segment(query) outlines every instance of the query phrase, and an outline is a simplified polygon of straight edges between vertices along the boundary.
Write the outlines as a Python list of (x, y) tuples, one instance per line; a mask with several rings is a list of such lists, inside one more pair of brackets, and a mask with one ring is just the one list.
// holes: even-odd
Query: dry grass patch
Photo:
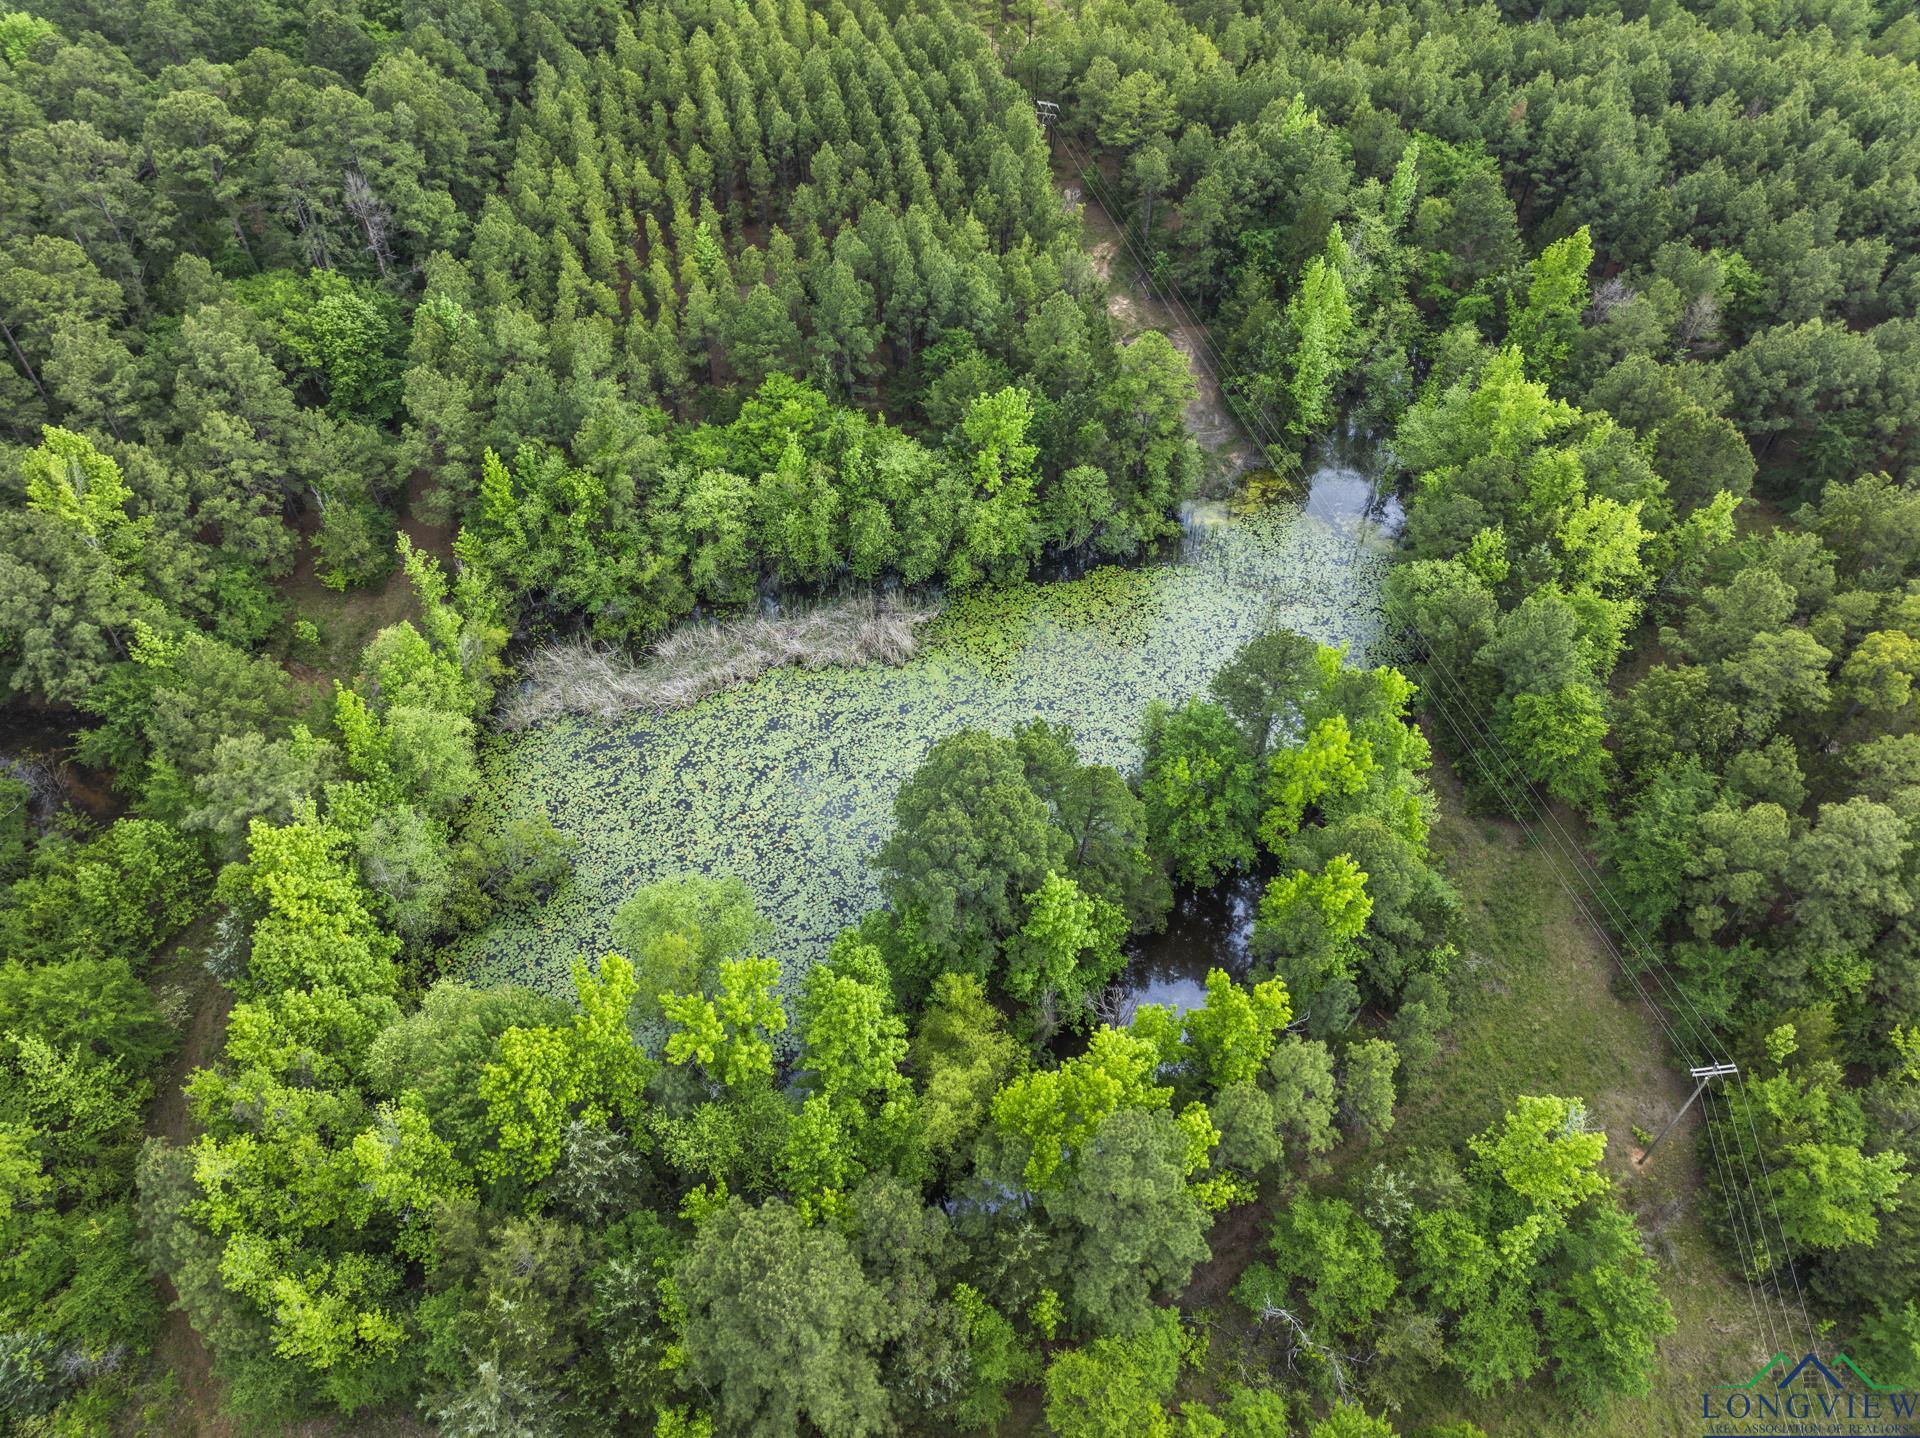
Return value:
[(778, 616), (758, 616), (682, 627), (667, 635), (641, 660), (584, 639), (551, 644), (535, 652), (522, 666), (524, 684), (502, 706), (502, 723), (508, 729), (524, 729), (571, 714), (609, 720), (631, 711), (679, 709), (777, 668), (902, 664), (916, 652), (918, 629), (935, 613), (897, 598), (868, 593)]

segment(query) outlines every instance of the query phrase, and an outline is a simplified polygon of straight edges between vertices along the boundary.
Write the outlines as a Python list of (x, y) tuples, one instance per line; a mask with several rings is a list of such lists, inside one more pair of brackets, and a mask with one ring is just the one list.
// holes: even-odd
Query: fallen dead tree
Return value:
[(508, 729), (523, 729), (570, 714), (606, 719), (639, 709), (665, 710), (684, 707), (776, 668), (902, 663), (917, 650), (917, 629), (933, 617), (933, 610), (869, 593), (777, 616), (759, 616), (683, 626), (660, 640), (642, 660), (585, 639), (550, 644), (534, 652), (521, 666), (524, 683), (503, 704), (502, 722)]

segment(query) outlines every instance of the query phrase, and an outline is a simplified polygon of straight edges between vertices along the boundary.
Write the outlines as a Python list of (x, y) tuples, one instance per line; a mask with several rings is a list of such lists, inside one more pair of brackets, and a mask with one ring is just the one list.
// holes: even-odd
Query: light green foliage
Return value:
[(1119, 947), (1126, 930), (1126, 916), (1114, 903), (1083, 894), (1075, 882), (1050, 870), (1038, 889), (1024, 897), (1028, 915), (1018, 935), (1008, 944), (1004, 987), (1015, 998), (1048, 1011), (1055, 1005), (1067, 1016), (1077, 1015), (1087, 1003), (1119, 970), (1124, 960)]
[(1252, 1080), (1264, 1071), (1280, 1033), (1292, 1019), (1292, 1007), (1283, 982), (1269, 979), (1242, 988), (1222, 970), (1210, 969), (1206, 978), (1207, 1003), (1185, 1015), (1185, 1037), (1198, 1059), (1211, 1091)]
[(1583, 1106), (1557, 1097), (1521, 1097), (1500, 1122), (1468, 1142), (1467, 1196), (1463, 1204), (1417, 1213), (1412, 1220), (1413, 1281), (1451, 1321), (1447, 1358), (1471, 1391), (1483, 1395), (1535, 1373), (1548, 1355), (1559, 1359), (1555, 1380), (1574, 1398), (1596, 1408), (1614, 1394), (1645, 1392), (1655, 1341), (1674, 1322), (1631, 1224), (1608, 1199), (1608, 1182), (1598, 1171), (1606, 1136), (1587, 1130)]
[(432, 1225), (442, 1203), (472, 1197), (474, 1187), (469, 1170), (447, 1143), (434, 1133), (433, 1121), (416, 1093), (409, 1092), (400, 1102), (377, 1109), (373, 1126), (352, 1139), (352, 1156), (375, 1202), (399, 1223), (394, 1247), (415, 1261), (430, 1262), (435, 1255)]
[(796, 1193), (842, 1189), (866, 1171), (918, 1172), (929, 1143), (920, 1131), (913, 1087), (902, 1069), (908, 1053), (905, 1021), (894, 1010), (885, 968), (876, 949), (852, 943), (838, 948), (829, 961), (809, 972), (798, 1008), (805, 1067), (812, 1090), (788, 1141), (788, 1163)]
[(1287, 319), (1298, 338), (1291, 359), (1288, 393), (1291, 403), (1286, 423), (1289, 432), (1305, 437), (1323, 430), (1331, 422), (1333, 394), (1344, 377), (1354, 322), (1342, 269), (1346, 246), (1335, 230), (1328, 255), (1310, 259), (1287, 308)]
[[(1882, 1213), (1899, 1206), (1906, 1181), (1907, 1154), (1893, 1149), (1868, 1154), (1861, 1146), (1866, 1130), (1859, 1097), (1843, 1085), (1837, 1067), (1828, 1059), (1785, 1063), (1767, 1077), (1747, 1079), (1728, 1099), (1733, 1111), (1734, 1143), (1750, 1164), (1764, 1159), (1771, 1172), (1769, 1187), (1790, 1252), (1797, 1253), (1872, 1244), (1878, 1235)], [(1784, 1260), (1765, 1240), (1755, 1266), (1767, 1270)], [(1785, 1059), (1794, 1054), (1795, 1036), (1789, 1032), (1777, 1050)]]
[(1888, 714), (1898, 713), (1911, 702), (1916, 673), (1920, 673), (1920, 645), (1911, 634), (1898, 630), (1879, 630), (1865, 635), (1845, 659), (1835, 677), (1836, 693), (1842, 700), (1858, 708)]
[(478, 778), (473, 758), (474, 734), (471, 720), (463, 713), (423, 705), (393, 703), (382, 711), (371, 708), (356, 690), (336, 689), (335, 723), (341, 733), (347, 766), (368, 788), (361, 803), (371, 806), (412, 802), (430, 817), (444, 818), (473, 790)]
[(0, 1192), (5, 1194), (4, 1233), (11, 1250), (24, 1240), (27, 1215), (45, 1199), (53, 1187), (53, 1178), (44, 1172), (44, 1162), (38, 1150), (38, 1135), (29, 1125), (10, 1122), (0, 1133)]
[(1577, 1402), (1594, 1411), (1604, 1407), (1617, 1395), (1646, 1394), (1657, 1364), (1655, 1341), (1674, 1328), (1674, 1320), (1632, 1219), (1615, 1208), (1603, 1208), (1569, 1230), (1547, 1289), (1542, 1325), (1543, 1344), (1556, 1361), (1556, 1384)]
[(1606, 1181), (1596, 1170), (1606, 1145), (1606, 1134), (1588, 1131), (1580, 1124), (1585, 1112), (1576, 1103), (1553, 1097), (1521, 1097), (1497, 1126), (1470, 1141), (1468, 1147), (1482, 1166), (1535, 1211), (1562, 1212), (1605, 1190)]
[(1287, 1398), (1281, 1390), (1268, 1387), (1251, 1387), (1236, 1383), (1228, 1383), (1226, 1399), (1213, 1410), (1212, 1416), (1223, 1422), (1226, 1438), (1286, 1438), (1291, 1431)]
[(83, 542), (106, 552), (123, 568), (140, 564), (143, 538), (151, 523), (133, 518), (127, 510), (132, 497), (118, 465), (81, 434), (46, 425), (41, 444), (27, 453), (21, 467), (27, 505), (69, 527)]
[(1077, 1152), (1108, 1115), (1124, 1107), (1163, 1109), (1170, 1105), (1172, 1090), (1154, 1084), (1159, 1052), (1152, 1044), (1128, 1032), (1104, 1026), (1094, 1031), (1085, 1054), (1064, 1061), (1058, 1068), (1033, 1072), (1007, 1085), (992, 1101), (993, 1124), (1024, 1153), (1024, 1179), (1030, 1187), (1043, 1188), (1073, 1153)]
[(1325, 1418), (1316, 1421), (1307, 1428), (1307, 1438), (1396, 1438), (1396, 1431), (1386, 1418), (1369, 1415), (1360, 1404), (1342, 1402), (1336, 1405)]
[(1276, 853), (1284, 852), (1286, 840), (1297, 830), (1309, 807), (1329, 793), (1343, 797), (1361, 791), (1378, 768), (1366, 741), (1355, 742), (1344, 715), (1336, 714), (1315, 724), (1298, 744), (1278, 749), (1269, 759), (1265, 795), (1268, 807), (1262, 816), (1259, 830), (1262, 843)]
[[(375, 1214), (453, 1176), (444, 1152), (414, 1128), (414, 1151), (384, 1190), (372, 1181), (354, 1140), (375, 1119), (355, 1085), (374, 1035), (396, 1016), (396, 942), (378, 929), (352, 871), (341, 860), (341, 837), (309, 813), (284, 829), (253, 822), (248, 862), (222, 874), (221, 896), (254, 914), (250, 956), (219, 1064), (198, 1071), (187, 1085), (192, 1111), (206, 1130), (191, 1149), (195, 1195), (188, 1213), (218, 1239), (220, 1283), (267, 1318), (273, 1348), (338, 1403), (351, 1407), (391, 1388), (406, 1329), (401, 1272)], [(402, 1241), (416, 1248), (423, 1235), (414, 1229)]]
[(468, 1167), (476, 1167), (494, 1139), (486, 1098), (480, 1093), (480, 1075), (495, 1057), (500, 1036), (513, 1028), (529, 1031), (565, 1029), (571, 1022), (572, 1008), (560, 999), (509, 987), (479, 990), (442, 980), (427, 991), (418, 1008), (383, 1029), (368, 1052), (366, 1067), (371, 1089), (380, 1096), (396, 1100), (413, 1093), (432, 1120), (436, 1134), (447, 1141)]
[(1623, 503), (1603, 495), (1592, 495), (1569, 514), (1560, 535), (1565, 579), (1575, 592), (1622, 599), (1637, 598), (1649, 585), (1652, 578), (1642, 557), (1651, 537), (1641, 524), (1642, 500)]
[(691, 874), (656, 881), (639, 889), (615, 911), (611, 923), (613, 940), (622, 952), (632, 955), (640, 990), (637, 1002), (644, 1013), (657, 1013), (662, 993), (713, 986), (717, 981), (720, 961), (741, 956), (758, 946), (767, 928), (755, 912), (749, 889), (733, 874), (711, 879)]
[(858, 1096), (872, 1090), (893, 1089), (904, 1079), (900, 1071), (908, 1050), (904, 1023), (893, 1010), (885, 969), (875, 949), (856, 944), (809, 973), (799, 1006), (799, 1027), (808, 1069), (820, 1091), (830, 1096)]
[(992, 1099), (1024, 1065), (1024, 1048), (1005, 1029), (1003, 1019), (987, 1000), (980, 980), (970, 975), (945, 974), (938, 976), (911, 1043), (911, 1066), (920, 1088), (919, 1119), (930, 1155), (944, 1167), (958, 1167), (968, 1161), (973, 1140), (987, 1124)]
[[(1579, 414), (1571, 405), (1552, 398), (1544, 385), (1527, 377), (1521, 352), (1509, 346), (1495, 354), (1475, 376), (1458, 380), (1409, 411), (1396, 436), (1395, 443), (1407, 468), (1422, 475), (1423, 497), (1465, 478), (1463, 472), (1479, 455), (1511, 462), (1531, 459), (1540, 445), (1569, 431)], [(1522, 490), (1521, 499), (1537, 500), (1537, 496)]]
[(969, 1284), (956, 1284), (952, 1300), (967, 1326), (968, 1384), (950, 1406), (953, 1421), (963, 1429), (989, 1429), (998, 1423), (1010, 1409), (1005, 1390), (1013, 1384), (1032, 1380), (1040, 1375), (1039, 1355), (1023, 1343), (1010, 1322)]
[[(438, 930), (452, 917), (492, 906), (487, 884), (507, 877), (473, 872), (488, 861), (485, 842), (454, 848), (449, 825), (477, 783), (474, 716), (490, 698), (499, 639), (482, 617), (488, 606), (465, 575), (457, 601), (449, 601), (446, 581), (432, 558), (412, 549), (402, 535), (399, 548), (418, 599), (425, 633), (408, 621), (379, 631), (363, 650), (356, 688), (335, 683), (333, 717), (348, 778), (325, 785), (330, 819), (352, 837), (364, 883), (383, 900), (385, 914), (405, 938), (417, 941)], [(321, 751), (298, 729), (289, 758), (311, 772), (332, 762), (331, 745)]]
[[(1731, 538), (1724, 505), (1683, 534), (1656, 533), (1659, 481), (1618, 425), (1550, 398), (1536, 363), (1510, 347), (1410, 410), (1395, 441), (1419, 475), (1420, 493), (1408, 529), (1420, 562), (1393, 581), (1389, 610), (1420, 634), (1445, 672), (1433, 688), (1450, 713), (1478, 712), (1522, 775), (1572, 803), (1597, 804), (1612, 783), (1603, 682), (1617, 661), (1656, 577), (1674, 581), (1686, 565), (1696, 573), (1714, 544)], [(1584, 294), (1582, 234), (1553, 248), (1567, 304)], [(1522, 804), (1527, 798), (1484, 761), (1465, 775), (1479, 792)]]
[(360, 665), (380, 708), (389, 714), (404, 710), (428, 710), (460, 715), (471, 708), (476, 698), (458, 661), (457, 652), (431, 644), (408, 620), (378, 632), (361, 653)]
[(1303, 1020), (1317, 1036), (1340, 1033), (1366, 998), (1396, 1006), (1412, 982), (1431, 992), (1431, 972), (1443, 950), (1456, 901), (1426, 849), (1434, 800), (1424, 777), (1430, 758), (1427, 742), (1405, 716), (1415, 688), (1394, 668), (1349, 669), (1341, 652), (1292, 634), (1278, 634), (1248, 645), (1215, 681), (1213, 691), (1232, 715), (1245, 745), (1265, 756), (1267, 811), (1260, 825), (1260, 841), (1300, 867), (1270, 884), (1252, 935), (1257, 956), (1277, 958)]
[[(284, 1042), (313, 1045), (324, 1058), (355, 1067), (378, 1028), (393, 1015), (398, 976), (392, 961), (399, 945), (379, 928), (351, 871), (341, 862), (341, 837), (309, 812), (293, 824), (277, 829), (256, 821), (251, 825), (248, 863), (222, 873), (221, 897), (259, 905), (246, 972), (237, 988), (243, 1000), (230, 1020), (230, 1048), (241, 1039), (272, 1045), (274, 1068), (297, 1061), (297, 1049), (279, 1050), (268, 1034), (284, 1035)], [(255, 1019), (265, 1027), (256, 1034), (251, 1025)]]
[(450, 585), (436, 558), (414, 547), (404, 533), (396, 536), (396, 548), (420, 609), (422, 625), (438, 659), (456, 663), (465, 680), (469, 711), (477, 713), (491, 700), (494, 684), (501, 672), (500, 656), (510, 636), (505, 625), (504, 602), (485, 566), (463, 559), (457, 576)]
[(986, 499), (975, 506), (965, 534), (965, 566), (954, 575), (963, 584), (975, 573), (1004, 579), (1022, 571), (1039, 547), (1033, 525), (1032, 505), (1037, 447), (1026, 438), (1033, 415), (1032, 397), (1023, 390), (1009, 388), (975, 398), (959, 426), (967, 449), (972, 483)]
[(661, 995), (660, 1006), (672, 1029), (666, 1043), (665, 1056), (671, 1064), (699, 1064), (712, 1078), (735, 1089), (772, 1074), (773, 1056), (770, 1038), (786, 1030), (788, 1014), (774, 990), (778, 977), (778, 964), (764, 957), (722, 960), (716, 990)]
[(1515, 696), (1499, 720), (1502, 739), (1526, 774), (1543, 783), (1551, 794), (1573, 803), (1594, 804), (1606, 794), (1611, 770), (1610, 755), (1601, 745), (1608, 729), (1603, 697), (1584, 685), (1569, 685), (1551, 694), (1523, 693)]
[(55, 26), (49, 22), (24, 11), (10, 11), (0, 15), (0, 55), (9, 65), (17, 68), (25, 62), (38, 42), (59, 34)]
[(98, 837), (82, 844), (42, 843), (37, 850), (31, 871), (11, 885), (0, 913), (0, 936), (10, 956), (42, 962), (121, 959), (139, 966), (201, 911), (211, 881), (207, 869), (190, 841), (168, 826), (149, 819), (121, 818)]
[(1275, 1217), (1268, 1241), (1273, 1260), (1252, 1265), (1235, 1287), (1235, 1298), (1257, 1313), (1273, 1308), (1287, 1309), (1305, 1304), (1298, 1316), (1320, 1345), (1350, 1342), (1367, 1331), (1396, 1294), (1397, 1282), (1379, 1234), (1347, 1201), (1300, 1196), (1286, 1205)]
[(1529, 375), (1551, 382), (1566, 364), (1589, 293), (1587, 275), (1593, 263), (1594, 251), (1588, 227), (1584, 225), (1570, 235), (1548, 246), (1532, 264), (1525, 302), (1510, 301), (1509, 334), (1527, 358)]
[(1057, 1336), (1060, 1324), (1064, 1321), (1065, 1313), (1058, 1292), (1051, 1288), (1043, 1288), (1028, 1309), (1027, 1317), (1039, 1334), (1048, 1341), (1053, 1341)]
[(576, 963), (574, 979), (580, 1009), (569, 1026), (507, 1029), (498, 1039), (497, 1058), (482, 1070), (478, 1084), (498, 1146), (481, 1161), (492, 1178), (534, 1187), (552, 1170), (566, 1125), (576, 1121), (592, 1126), (620, 1125), (637, 1138), (642, 1132), (644, 1089), (651, 1066), (632, 1038), (628, 1016), (639, 989), (631, 965), (623, 956), (613, 952), (602, 957), (597, 976), (583, 960)]
[(1181, 1329), (1177, 1312), (1161, 1309), (1139, 1333), (1127, 1338), (1100, 1337), (1080, 1348), (1063, 1351), (1049, 1364), (1045, 1380), (1047, 1422), (1063, 1438), (1137, 1438), (1138, 1434), (1164, 1438), (1174, 1431), (1163, 1407), (1171, 1398), (1184, 1362), (1198, 1356), (1192, 1341)]
[(1393, 1127), (1395, 1094), (1394, 1076), (1401, 1056), (1393, 1043), (1385, 1039), (1368, 1038), (1349, 1044), (1341, 1054), (1340, 1105), (1350, 1133), (1366, 1142), (1377, 1142)]
[(1348, 976), (1350, 942), (1364, 930), (1373, 905), (1366, 889), (1367, 875), (1345, 854), (1329, 858), (1317, 874), (1298, 869), (1271, 882), (1262, 896), (1256, 916), (1254, 944), (1257, 951), (1282, 957), (1287, 963), (1291, 987), (1304, 994), (1314, 994), (1335, 978)]

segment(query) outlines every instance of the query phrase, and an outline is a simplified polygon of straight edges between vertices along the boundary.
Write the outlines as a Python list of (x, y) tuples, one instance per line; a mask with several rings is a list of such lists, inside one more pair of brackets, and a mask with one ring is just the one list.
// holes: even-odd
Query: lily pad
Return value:
[(1147, 568), (1101, 567), (1073, 580), (1015, 584), (958, 597), (923, 631), (920, 651), (904, 665), (777, 671), (673, 713), (637, 713), (611, 721), (569, 720), (502, 739), (490, 760), (486, 811), (499, 815), (540, 812), (581, 842), (574, 878), (545, 909), (508, 916), (453, 955), (450, 970), (478, 983), (513, 981), (568, 995), (570, 960), (608, 948), (613, 910), (639, 886), (674, 873), (737, 873), (751, 889), (775, 936), (770, 948), (792, 977), (824, 952), (836, 931), (881, 900), (868, 860), (890, 829), (893, 796), (936, 739), (970, 726), (1005, 734), (1037, 717), (1071, 726), (1086, 758), (1131, 769), (1145, 704), (1194, 693), (1250, 637), (1281, 625), (1348, 649), (1357, 661), (1378, 656), (1381, 584), (1391, 547), (1372, 524), (1354, 513), (1314, 513), (1311, 504), (1272, 504), (1237, 517), (1218, 503), (1191, 508), (1179, 557)]

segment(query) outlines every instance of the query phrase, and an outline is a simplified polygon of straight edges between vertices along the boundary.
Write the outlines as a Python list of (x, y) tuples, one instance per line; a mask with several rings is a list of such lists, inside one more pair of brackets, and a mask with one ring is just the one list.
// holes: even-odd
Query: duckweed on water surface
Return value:
[(478, 937), (455, 959), (454, 970), (473, 983), (512, 981), (570, 995), (569, 963), (610, 945), (609, 923), (616, 906), (642, 884), (681, 872), (736, 873), (749, 885), (772, 928), (771, 952), (792, 972), (820, 955), (840, 928), (880, 900), (868, 859), (890, 828), (892, 798), (935, 740), (969, 726), (1005, 734), (1037, 717), (1072, 727), (1084, 757), (1129, 770), (1136, 760), (1139, 719), (1148, 701), (1194, 693), (1250, 636), (1287, 626), (1366, 659), (1378, 642), (1380, 584), (1389, 555), (1376, 529), (1349, 514), (1323, 515), (1311, 504), (1268, 507), (1234, 520), (1218, 505), (1197, 510), (1178, 561), (1144, 568), (1104, 567), (1069, 581), (1019, 584), (957, 598), (924, 632), (921, 652), (901, 667), (778, 671), (677, 712), (633, 714), (610, 722), (569, 720), (504, 740), (489, 769), (496, 814), (540, 812), (581, 843), (574, 879), (545, 909), (515, 915)]

